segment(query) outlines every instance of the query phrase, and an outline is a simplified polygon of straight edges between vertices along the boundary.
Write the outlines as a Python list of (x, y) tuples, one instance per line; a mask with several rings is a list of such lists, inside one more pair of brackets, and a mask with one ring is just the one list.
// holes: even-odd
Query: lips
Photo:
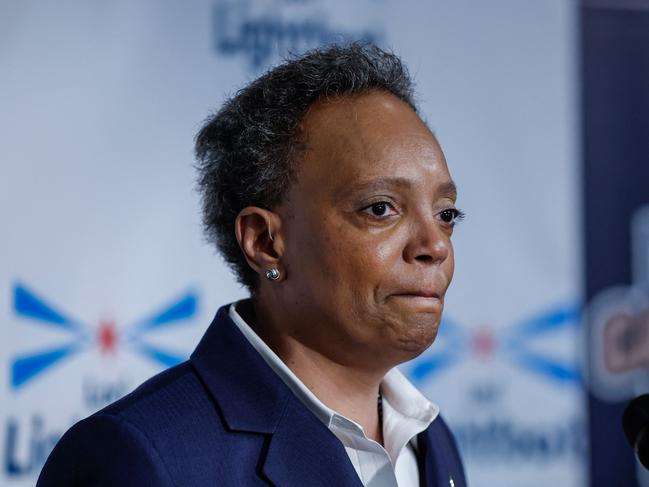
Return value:
[(397, 292), (390, 295), (390, 300), (401, 308), (404, 307), (412, 312), (416, 312), (433, 313), (437, 314), (441, 312), (443, 304), (440, 294), (428, 289), (408, 289)]
[(441, 300), (441, 294), (435, 291), (434, 291), (432, 287), (414, 287), (412, 288), (407, 288), (398, 290), (397, 292), (391, 293), (391, 296), (423, 298), (434, 299)]
[(431, 313), (438, 315), (442, 312), (443, 303), (438, 294), (430, 291), (411, 291), (406, 293), (398, 293), (390, 295), (390, 301), (400, 309), (409, 313)]
[(405, 292), (395, 293), (391, 296), (408, 297), (416, 297), (421, 298), (440, 299), (440, 295), (436, 292), (424, 291), (409, 291)]

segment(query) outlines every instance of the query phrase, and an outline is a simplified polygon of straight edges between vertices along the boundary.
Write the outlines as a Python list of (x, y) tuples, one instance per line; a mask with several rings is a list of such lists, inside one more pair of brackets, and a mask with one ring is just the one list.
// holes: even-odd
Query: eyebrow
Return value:
[[(346, 196), (363, 191), (369, 191), (387, 188), (403, 188), (408, 189), (412, 188), (412, 181), (406, 178), (398, 177), (386, 177), (384, 178), (378, 178), (373, 180), (358, 184), (348, 190), (344, 190), (343, 193)], [(436, 191), (440, 197), (447, 197), (454, 200), (457, 198), (457, 189), (456, 184), (452, 181), (441, 183), (436, 189)]]
[(452, 180), (447, 182), (443, 183), (438, 186), (437, 191), (442, 197), (447, 197), (455, 201), (457, 198), (457, 186)]

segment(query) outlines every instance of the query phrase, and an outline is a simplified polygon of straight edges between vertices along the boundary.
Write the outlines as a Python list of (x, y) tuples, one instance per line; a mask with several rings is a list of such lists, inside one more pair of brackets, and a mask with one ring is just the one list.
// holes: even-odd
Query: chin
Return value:
[(440, 322), (437, 315), (431, 320), (430, 316), (425, 319), (411, 320), (408, 325), (402, 328), (397, 338), (397, 346), (404, 354), (409, 357), (404, 360), (409, 360), (416, 357), (422, 353), (432, 345), (436, 338)]

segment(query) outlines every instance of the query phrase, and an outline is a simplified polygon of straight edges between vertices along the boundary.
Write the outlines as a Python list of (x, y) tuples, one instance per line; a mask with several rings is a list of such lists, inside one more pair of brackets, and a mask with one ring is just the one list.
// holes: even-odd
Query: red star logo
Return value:
[(489, 359), (493, 353), (496, 347), (496, 345), (492, 331), (486, 328), (481, 328), (473, 335), (471, 344), (474, 352), (479, 359), (485, 361)]
[(98, 340), (100, 348), (102, 354), (115, 353), (116, 349), (117, 339), (117, 334), (114, 321), (110, 320), (102, 320), (100, 323), (98, 333)]

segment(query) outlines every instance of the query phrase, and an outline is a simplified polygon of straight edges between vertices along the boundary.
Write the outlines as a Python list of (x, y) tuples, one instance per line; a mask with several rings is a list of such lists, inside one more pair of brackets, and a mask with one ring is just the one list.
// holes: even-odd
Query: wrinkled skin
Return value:
[(457, 211), (454, 206), (456, 194), (441, 148), (429, 129), (409, 106), (387, 92), (375, 92), (350, 98), (341, 98), (315, 104), (304, 118), (302, 128), (307, 146), (298, 165), (297, 176), (284, 203), (274, 210), (280, 219), (273, 229), (277, 263), (283, 274), (281, 282), (268, 282), (262, 275), (257, 312), (264, 314), (268, 325), (259, 330), (281, 355), (290, 356), (290, 345), (269, 335), (276, 335), (278, 326), (291, 342), (316, 352), (337, 364), (384, 373), (394, 365), (417, 356), (433, 343), (440, 323), (445, 293), (453, 277), (454, 259), (451, 237)]

